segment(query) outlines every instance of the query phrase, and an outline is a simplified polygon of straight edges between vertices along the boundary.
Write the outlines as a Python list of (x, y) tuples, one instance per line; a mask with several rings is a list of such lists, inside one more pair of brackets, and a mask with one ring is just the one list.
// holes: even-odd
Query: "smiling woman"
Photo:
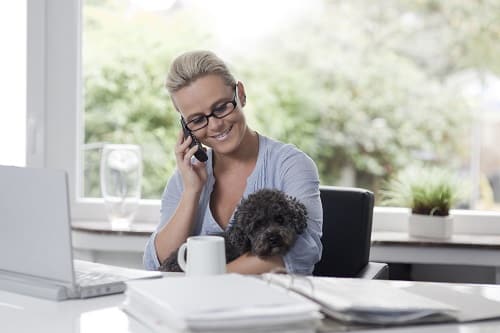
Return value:
[[(181, 129), (175, 146), (176, 170), (169, 180), (162, 198), (160, 223), (146, 245), (144, 260), (145, 268), (157, 269), (190, 236), (216, 234), (235, 227), (235, 212), (243, 200), (262, 189), (277, 189), (301, 202), (307, 210), (307, 231), (299, 236), (289, 251), (281, 254), (261, 256), (251, 251), (243, 253), (228, 264), (227, 269), (232, 272), (256, 274), (279, 268), (286, 268), (290, 273), (311, 274), (315, 263), (319, 260), (322, 248), (320, 240), (322, 227), (322, 214), (317, 169), (313, 161), (305, 154), (292, 145), (279, 142), (259, 134), (247, 126), (245, 115), (246, 96), (244, 83), (236, 80), (224, 62), (212, 52), (203, 50), (184, 53), (175, 58), (169, 69), (166, 85), (176, 110), (185, 122), (190, 135), (186, 137)], [(193, 158), (198, 147), (190, 145), (194, 138), (209, 147), (207, 160), (202, 163)], [(271, 203), (264, 201), (262, 205)]]

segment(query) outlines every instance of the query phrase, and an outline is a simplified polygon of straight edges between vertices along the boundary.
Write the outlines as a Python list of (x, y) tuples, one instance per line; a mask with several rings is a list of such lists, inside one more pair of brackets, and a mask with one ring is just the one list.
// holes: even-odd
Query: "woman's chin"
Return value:
[(228, 142), (227, 143), (226, 142), (224, 143), (213, 144), (212, 147), (213, 151), (219, 154), (229, 154), (233, 153), (236, 150), (237, 146)]

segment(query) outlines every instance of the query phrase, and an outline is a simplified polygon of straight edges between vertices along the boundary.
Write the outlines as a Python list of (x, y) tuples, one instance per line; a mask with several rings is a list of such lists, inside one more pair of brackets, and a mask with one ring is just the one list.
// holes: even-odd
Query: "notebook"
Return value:
[[(67, 177), (66, 172), (59, 170), (0, 166), (0, 289), (56, 300), (76, 298), (84, 298), (123, 292), (126, 288), (125, 280), (138, 278), (161, 277), (161, 273), (123, 268), (81, 261), (73, 260)], [(84, 278), (84, 283), (77, 280)]]
[(319, 311), (320, 307), (304, 297), (267, 283), (255, 277), (236, 274), (224, 274), (209, 276), (173, 277), (161, 280), (137, 281), (127, 282), (126, 299), (121, 308), (129, 315), (153, 331), (160, 332), (174, 331), (179, 332), (257, 332), (261, 333), (294, 332), (309, 332), (313, 333), (320, 324), (322, 317)]

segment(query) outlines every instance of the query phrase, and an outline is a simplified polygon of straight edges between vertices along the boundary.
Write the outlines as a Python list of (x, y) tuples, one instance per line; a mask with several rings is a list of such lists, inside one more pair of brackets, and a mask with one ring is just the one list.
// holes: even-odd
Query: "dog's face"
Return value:
[[(297, 234), (294, 228), (288, 225), (286, 225), (284, 220), (279, 215), (277, 219), (269, 220), (267, 222), (267, 226), (258, 227), (258, 228), (250, 230), (248, 236), (252, 245), (252, 249), (255, 254), (265, 257), (267, 256), (284, 255), (290, 249), (296, 238)], [(266, 225), (266, 221), (262, 221), (262, 225)]]
[(235, 227), (241, 230), (237, 231), (246, 238), (249, 244), (251, 253), (261, 257), (265, 257), (286, 254), (293, 245), (298, 234), (302, 233), (307, 225), (307, 215), (305, 206), (297, 200), (278, 190), (263, 189), (248, 196), (240, 205), (235, 215)]

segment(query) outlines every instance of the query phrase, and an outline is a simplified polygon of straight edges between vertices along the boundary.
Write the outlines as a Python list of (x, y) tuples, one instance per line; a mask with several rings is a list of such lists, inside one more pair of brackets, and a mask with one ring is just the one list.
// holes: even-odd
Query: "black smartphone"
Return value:
[(208, 160), (208, 156), (205, 149), (196, 137), (187, 127), (186, 123), (182, 117), (181, 116), (180, 120), (184, 135), (185, 140), (189, 135), (192, 139), (192, 141), (188, 148), (191, 148), (197, 144), (198, 148), (194, 155), (196, 159), (200, 161), (201, 162), (205, 162)]

